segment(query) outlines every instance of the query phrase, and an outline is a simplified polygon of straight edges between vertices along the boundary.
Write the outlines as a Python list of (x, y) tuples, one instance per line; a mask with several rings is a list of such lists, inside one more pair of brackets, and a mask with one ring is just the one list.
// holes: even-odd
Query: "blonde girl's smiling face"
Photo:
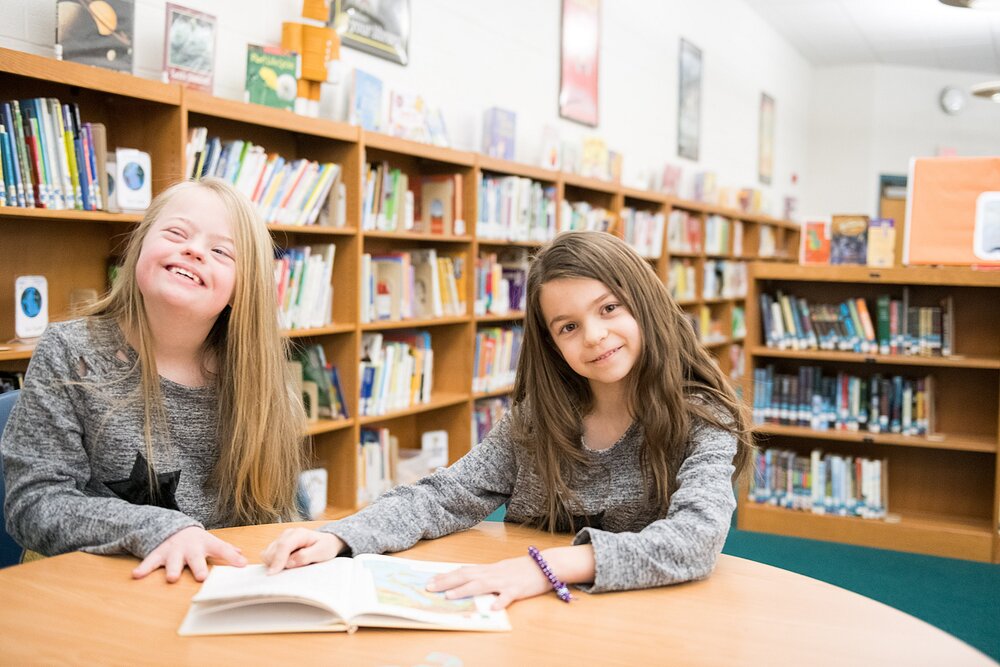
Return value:
[(136, 268), (136, 279), (148, 308), (157, 308), (204, 320), (215, 319), (232, 299), (236, 280), (236, 257), (232, 223), (225, 205), (216, 194), (204, 187), (192, 187), (180, 191), (168, 202), (145, 236)]
[(618, 297), (605, 285), (599, 281), (587, 278), (562, 278), (547, 282), (541, 287), (539, 302), (547, 329), (563, 358), (574, 372), (587, 379), (593, 388), (597, 385), (618, 385), (629, 375), (641, 352), (642, 339), (638, 323)]

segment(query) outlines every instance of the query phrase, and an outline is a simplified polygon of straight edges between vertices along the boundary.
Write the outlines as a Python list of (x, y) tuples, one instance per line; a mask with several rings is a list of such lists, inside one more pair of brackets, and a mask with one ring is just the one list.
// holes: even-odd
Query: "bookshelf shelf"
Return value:
[[(812, 514), (751, 502), (745, 483), (738, 496), (738, 526), (743, 529), (990, 562), (1000, 562), (1000, 340), (1000, 313), (983, 305), (996, 303), (1000, 292), (1000, 274), (959, 268), (869, 269), (865, 267), (808, 267), (753, 263), (748, 280), (745, 395), (750, 397), (758, 418), (771, 419), (754, 427), (763, 447), (792, 452), (808, 462), (812, 450), (828, 456), (881, 461), (886, 478), (887, 520)], [(907, 296), (909, 308), (931, 309), (948, 301), (952, 306), (954, 356), (887, 355), (838, 351), (782, 350), (764, 346), (760, 296), (778, 293), (807, 299), (810, 306), (864, 298), (871, 314), (876, 298)], [(880, 418), (895, 422), (900, 433), (861, 430), (813, 430), (790, 414), (779, 413), (780, 423), (768, 407), (786, 400), (781, 373), (790, 389), (793, 378), (812, 377), (806, 389), (813, 405), (824, 393), (811, 369), (836, 382), (838, 421), (852, 421), (861, 404), (842, 401), (854, 377), (860, 390), (875, 392), (874, 378), (884, 383), (877, 408)], [(904, 434), (909, 416), (900, 405), (911, 399), (914, 408), (911, 418), (927, 420), (913, 432), (927, 435)], [(802, 393), (788, 392), (788, 401), (802, 405)], [(904, 392), (907, 381), (913, 392), (926, 391), (921, 399)], [(760, 387), (770, 387), (770, 393), (753, 400)], [(774, 380), (761, 385), (756, 370), (765, 381), (773, 370)], [(909, 330), (914, 339), (925, 332)]]
[(518, 176), (553, 185), (558, 179), (561, 173), (540, 167), (505, 160), (480, 154), (477, 158), (480, 170), (493, 174)]
[(448, 392), (434, 392), (429, 402), (414, 405), (402, 410), (389, 411), (381, 415), (372, 415), (359, 417), (358, 422), (362, 425), (379, 423), (413, 415), (434, 411), (468, 402), (470, 397), (468, 393)]
[(512, 321), (523, 320), (525, 315), (524, 311), (513, 311), (503, 314), (495, 314), (479, 315), (475, 317), (476, 324), (493, 323), (508, 322)]
[(991, 561), (994, 532), (988, 519), (970, 520), (964, 517), (944, 517), (919, 514), (901, 514), (898, 522), (893, 522), (827, 515), (819, 515), (770, 506), (747, 503), (739, 508), (740, 528), (744, 530), (773, 533), (810, 539), (845, 542), (876, 548), (922, 552), (945, 557), (972, 559), (986, 561)]
[(968, 357), (955, 355), (938, 357), (934, 356), (900, 355), (887, 355), (830, 351), (792, 350), (784, 350), (763, 346), (755, 346), (752, 351), (754, 356), (791, 359), (806, 361), (820, 361), (843, 362), (885, 365), (989, 369), (995, 370), (1000, 369), (1000, 359), (981, 357)]
[(513, 390), (513, 384), (508, 386), (493, 390), (481, 392), (475, 392), (473, 396), (475, 400), (504, 396), (511, 393)]
[(359, 138), (359, 128), (354, 126), (322, 119), (307, 117), (288, 111), (240, 101), (219, 98), (200, 91), (183, 88), (184, 104), (189, 113), (200, 114), (244, 123), (269, 127), (307, 135), (349, 142), (357, 142)]
[(316, 422), (308, 423), (306, 430), (306, 435), (311, 436), (322, 434), (353, 427), (355, 423), (355, 419), (348, 419), (326, 420), (322, 419)]
[(281, 333), (286, 337), (291, 339), (307, 337), (315, 337), (335, 334), (350, 333), (355, 331), (355, 326), (352, 324), (332, 324), (327, 326), (315, 328), (285, 330)]
[(77, 87), (129, 98), (177, 106), (181, 103), (181, 86), (174, 84), (166, 84), (100, 68), (76, 63), (66, 62), (13, 50), (0, 48), (0, 72), (26, 78)]
[(858, 443), (927, 448), (960, 451), (996, 453), (998, 449), (997, 441), (984, 436), (952, 434), (932, 437), (908, 436), (889, 433), (874, 433), (863, 431), (814, 430), (806, 427), (774, 424), (761, 424), (754, 429), (758, 434), (785, 436), (799, 439), (826, 440)]
[(142, 219), (142, 214), (111, 213), (99, 211), (59, 210), (11, 207), (0, 207), (0, 222), (18, 220), (31, 220), (61, 222), (68, 221), (82, 221), (98, 223), (111, 223), (134, 224)]
[(353, 236), (357, 233), (355, 229), (344, 227), (338, 227), (315, 225), (290, 225), (268, 224), (267, 229), (273, 233), (298, 234), (308, 234), (322, 236)]
[(451, 316), (446, 317), (427, 319), (414, 319), (391, 321), (380, 321), (361, 324), (361, 331), (378, 331), (394, 329), (424, 328), (466, 323), (469, 322), (468, 316)]
[(5, 344), (0, 344), (0, 361), (20, 361), (29, 360), (34, 352), (35, 344), (7, 343)]
[(561, 179), (564, 185), (594, 192), (609, 194), (617, 194), (620, 190), (620, 186), (611, 182), (564, 172), (561, 172)]
[(477, 154), (407, 140), (380, 133), (361, 131), (362, 140), (366, 148), (375, 149), (391, 153), (413, 157), (453, 166), (472, 167), (476, 162)]
[(429, 242), (436, 243), (459, 244), (465, 244), (469, 243), (473, 240), (473, 236), (465, 235), (460, 236), (424, 233), (401, 232), (364, 231), (363, 235), (365, 239), (377, 239), (400, 240)]

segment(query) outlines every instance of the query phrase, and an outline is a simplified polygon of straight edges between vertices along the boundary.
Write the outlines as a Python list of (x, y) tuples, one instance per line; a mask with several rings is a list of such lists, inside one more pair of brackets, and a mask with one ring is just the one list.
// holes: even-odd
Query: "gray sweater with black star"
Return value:
[(28, 367), (24, 387), (0, 441), (6, 487), (5, 510), (7, 530), (21, 546), (48, 555), (77, 550), (100, 554), (129, 553), (142, 558), (173, 533), (190, 526), (219, 527), (225, 523), (216, 518), (216, 501), (209, 482), (218, 457), (216, 395), (213, 388), (190, 388), (161, 378), (160, 386), (168, 419), (169, 442), (155, 441), (153, 464), (157, 477), (175, 478), (176, 487), (169, 490), (177, 509), (129, 503), (120, 489), (129, 487), (141, 494), (149, 486), (135, 474), (145, 474), (145, 465), (136, 469), (137, 455), (145, 453), (142, 404), (136, 399), (139, 380), (135, 354), (114, 322), (79, 320), (50, 324), (38, 344)]
[[(591, 592), (637, 589), (681, 582), (709, 576), (726, 539), (735, 502), (732, 483), (737, 438), (733, 434), (696, 419), (689, 438), (688, 455), (677, 475), (676, 485), (666, 513), (659, 512), (646, 501), (640, 467), (642, 427), (634, 423), (613, 447), (599, 451), (583, 449), (588, 461), (581, 475), (574, 475), (574, 486), (588, 525), (576, 532), (571, 544), (593, 544), (596, 567), (593, 585), (582, 588)], [(341, 538), (355, 554), (390, 552), (406, 549), (421, 539), (436, 538), (473, 526), (506, 502), (506, 522), (529, 522), (545, 513), (543, 487), (530, 458), (511, 440), (509, 415), (503, 418), (483, 441), (453, 465), (410, 485), (395, 488), (358, 513), (320, 528)]]

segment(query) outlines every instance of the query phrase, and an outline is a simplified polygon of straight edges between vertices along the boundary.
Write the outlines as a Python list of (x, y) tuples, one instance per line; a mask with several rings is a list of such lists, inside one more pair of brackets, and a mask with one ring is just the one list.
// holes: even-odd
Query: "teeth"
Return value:
[(185, 277), (195, 282), (200, 285), (203, 282), (197, 276), (190, 272), (182, 268), (178, 267), (170, 267), (171, 272)]

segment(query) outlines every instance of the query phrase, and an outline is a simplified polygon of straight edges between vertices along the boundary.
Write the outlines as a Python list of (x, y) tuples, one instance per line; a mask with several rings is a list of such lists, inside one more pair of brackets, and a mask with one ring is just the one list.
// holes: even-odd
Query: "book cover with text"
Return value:
[(171, 3), (166, 4), (166, 14), (164, 50), (164, 71), (169, 82), (181, 83), (191, 88), (209, 93), (213, 93), (213, 82), (216, 35), (216, 18), (209, 14)]
[(247, 102), (254, 103), (292, 111), (294, 107), (298, 84), (298, 66), (299, 60), (297, 54), (277, 47), (248, 44), (247, 51), (246, 83), (245, 94)]
[(99, 2), (85, 2), (77, 0), (59, 0), (56, 4), (56, 37), (55, 42), (57, 59), (98, 66), (131, 74), (133, 63), (133, 49), (135, 37), (135, 0), (103, 0)]
[(833, 215), (831, 221), (830, 263), (834, 265), (865, 265), (867, 261), (867, 241), (868, 217), (864, 215)]

